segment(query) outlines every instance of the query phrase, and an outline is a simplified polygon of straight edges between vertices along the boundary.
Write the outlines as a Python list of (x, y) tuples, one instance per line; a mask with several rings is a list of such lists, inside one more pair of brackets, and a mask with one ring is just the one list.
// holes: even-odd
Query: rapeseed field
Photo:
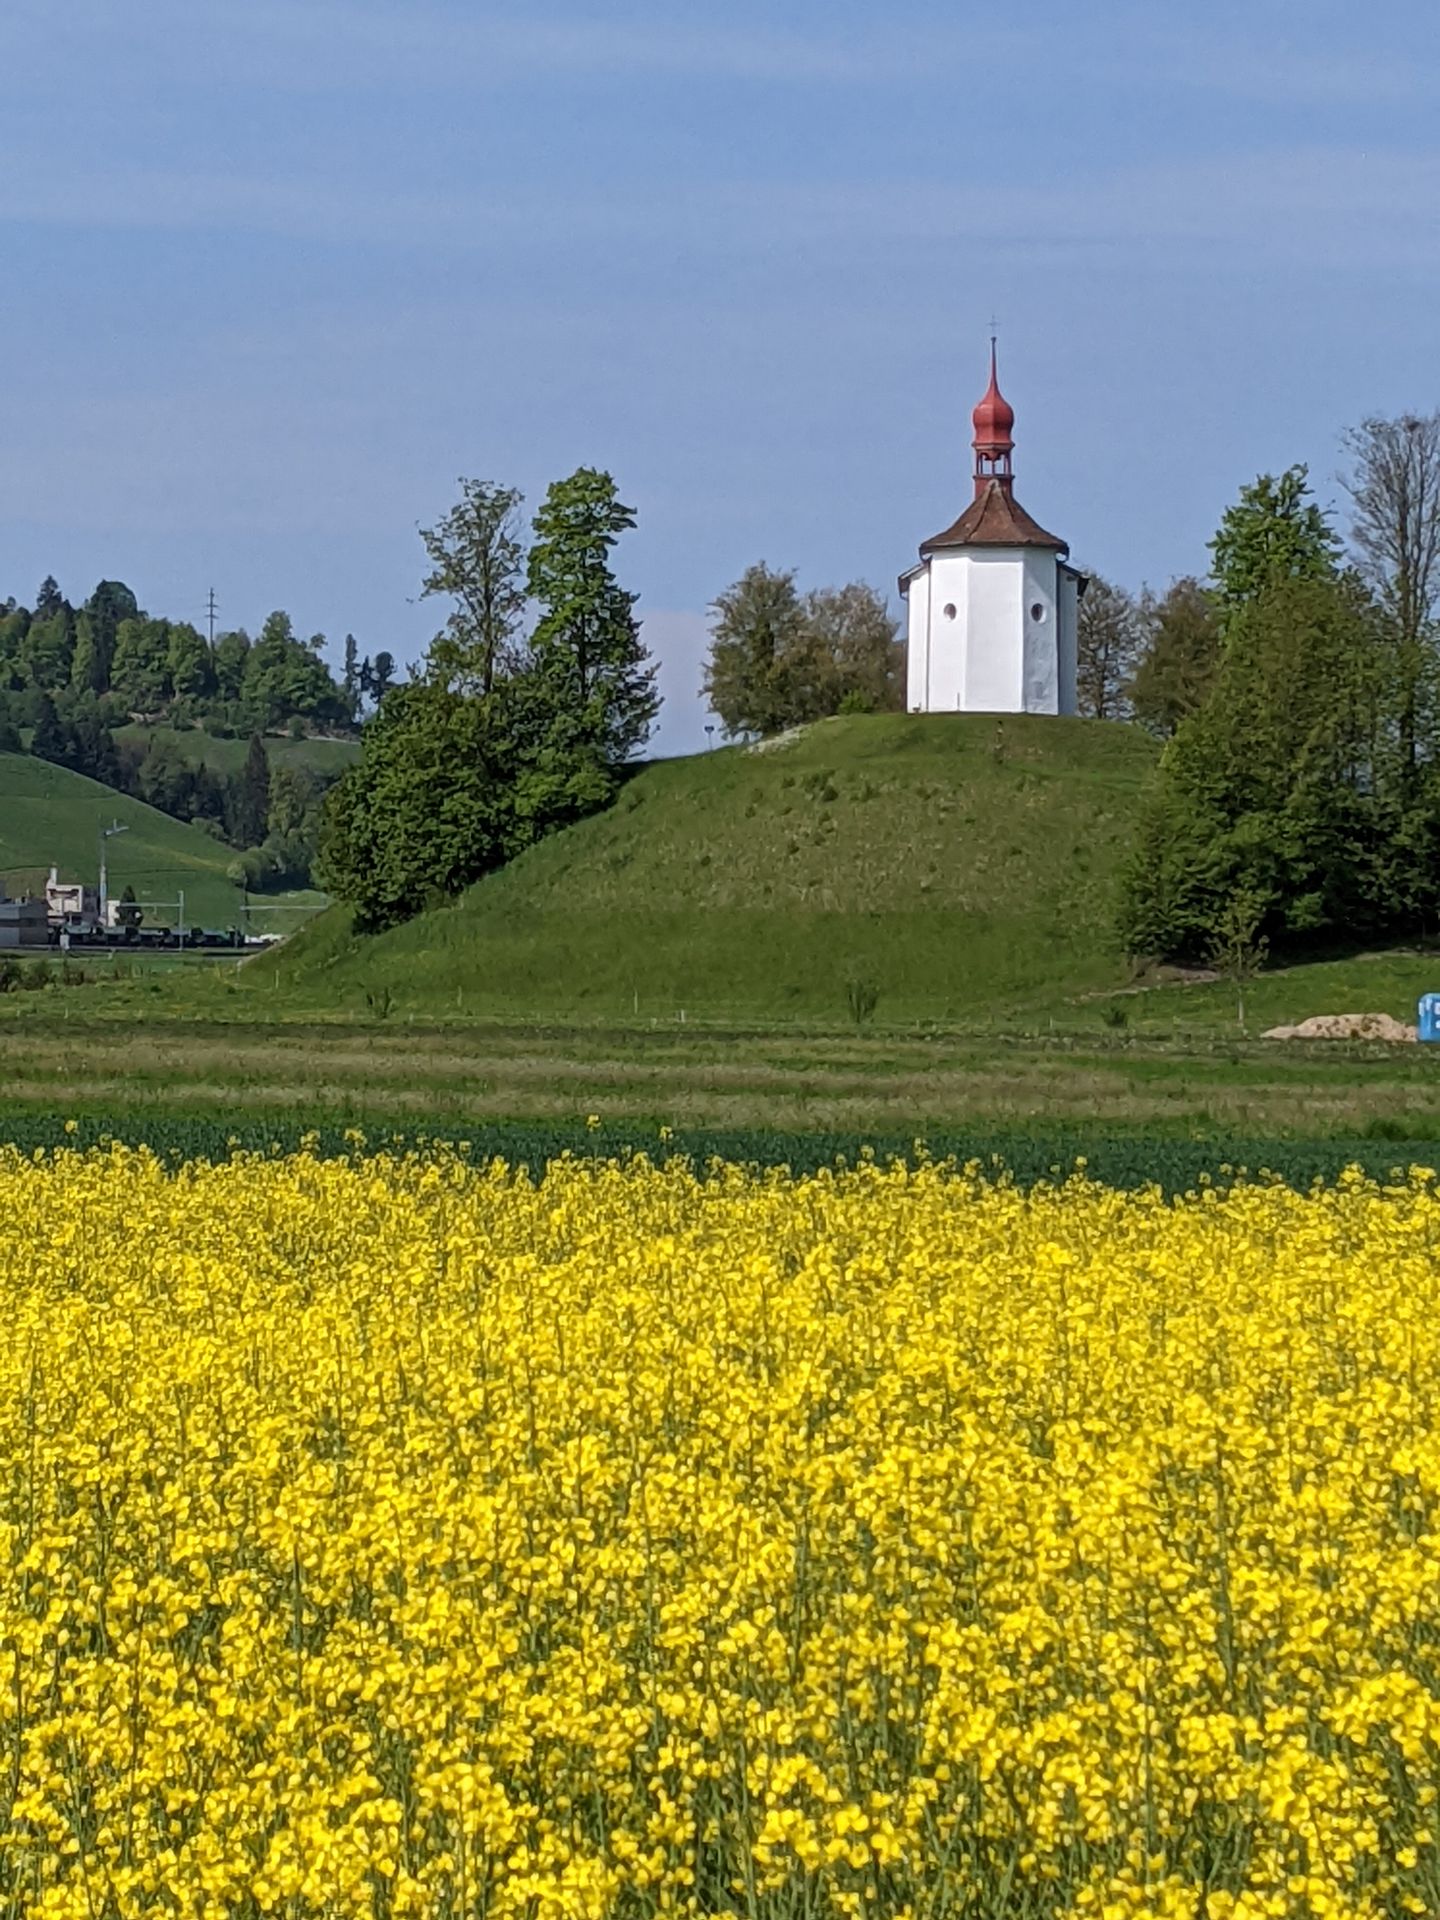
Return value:
[(1009, 1916), (1383, 1916), (1440, 1913), (1440, 1195), (1426, 1172), (1384, 1188), (1355, 1175), (1308, 1194), (1253, 1184), (1171, 1200), (1076, 1180), (1027, 1192), (951, 1167), (866, 1167), (809, 1176), (572, 1160), (539, 1177), (451, 1152), (173, 1162), (122, 1148), (0, 1156), (0, 1914), (19, 1916), (513, 1916), (518, 1920), (727, 1912), (767, 1920), (1009, 1920)]

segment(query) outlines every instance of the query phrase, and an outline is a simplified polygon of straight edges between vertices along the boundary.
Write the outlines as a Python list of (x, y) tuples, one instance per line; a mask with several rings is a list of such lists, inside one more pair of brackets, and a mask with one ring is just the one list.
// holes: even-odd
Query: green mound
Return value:
[[(128, 830), (108, 843), (109, 886), (116, 896), (130, 885), (140, 901), (164, 903), (145, 915), (150, 924), (174, 923), (180, 891), (184, 892), (187, 923), (221, 929), (240, 923), (242, 898), (225, 873), (235, 853), (201, 828), (178, 822), (142, 802), (88, 778), (31, 756), (0, 753), (0, 883), (11, 896), (41, 890), (50, 866), (57, 865), (62, 879), (95, 886), (98, 879), (98, 836), (101, 827), (118, 821)], [(255, 906), (249, 920), (259, 929), (288, 931), (297, 915)], [(274, 905), (324, 898), (316, 895), (277, 895)]]
[(852, 981), (878, 990), (877, 1017), (955, 1020), (1118, 983), (1120, 965), (1110, 931), (1114, 887), (1154, 745), (1136, 731), (1115, 725), (1025, 717), (895, 715), (833, 719), (759, 749), (731, 748), (647, 767), (626, 785), (613, 809), (543, 843), (451, 904), (380, 936), (357, 938), (337, 911), (306, 929), (265, 970), (266, 985), (337, 1005), (385, 994), (396, 1009), (562, 1018), (845, 1020)]

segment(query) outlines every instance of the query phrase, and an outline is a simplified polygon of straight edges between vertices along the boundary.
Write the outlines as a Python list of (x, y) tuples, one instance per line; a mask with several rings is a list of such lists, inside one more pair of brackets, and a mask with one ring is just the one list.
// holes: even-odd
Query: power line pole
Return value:
[(115, 821), (108, 829), (102, 825), (99, 831), (99, 876), (98, 907), (101, 926), (108, 925), (107, 906), (108, 902), (107, 879), (107, 842), (110, 837), (128, 830), (127, 826)]
[(212, 656), (215, 649), (215, 633), (217, 613), (217, 601), (213, 587), (209, 590), (207, 610), (210, 649)]

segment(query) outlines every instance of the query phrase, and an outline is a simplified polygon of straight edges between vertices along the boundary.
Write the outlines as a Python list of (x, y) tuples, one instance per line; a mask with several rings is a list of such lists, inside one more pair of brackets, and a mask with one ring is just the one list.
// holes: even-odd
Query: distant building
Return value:
[(0, 888), (0, 952), (49, 947), (49, 922), (46, 904), (43, 900), (10, 900)]
[(1014, 412), (999, 391), (995, 344), (992, 339), (990, 386), (973, 413), (974, 498), (951, 526), (922, 544), (919, 564), (900, 579), (900, 591), (908, 600), (907, 705), (911, 711), (1067, 714), (1076, 712), (1076, 656), (1078, 603), (1086, 578), (1067, 563), (1068, 544), (1041, 527), (1015, 499), (1012, 467)]
[(99, 921), (99, 896), (97, 888), (88, 887), (81, 883), (61, 883), (58, 878), (58, 869), (52, 865), (46, 884), (44, 904), (50, 920), (55, 923), (84, 920)]

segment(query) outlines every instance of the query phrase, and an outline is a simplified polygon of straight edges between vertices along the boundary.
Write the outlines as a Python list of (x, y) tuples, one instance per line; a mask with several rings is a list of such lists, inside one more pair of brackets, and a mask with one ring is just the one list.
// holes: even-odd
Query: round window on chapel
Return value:
[(957, 609), (955, 603), (946, 603), (943, 609), (944, 617), (948, 620), (955, 620), (957, 613)]
[(1043, 604), (1039, 602), (1034, 602), (1030, 610), (1032, 620), (1037, 623), (1042, 623), (1046, 616), (1046, 610)]

